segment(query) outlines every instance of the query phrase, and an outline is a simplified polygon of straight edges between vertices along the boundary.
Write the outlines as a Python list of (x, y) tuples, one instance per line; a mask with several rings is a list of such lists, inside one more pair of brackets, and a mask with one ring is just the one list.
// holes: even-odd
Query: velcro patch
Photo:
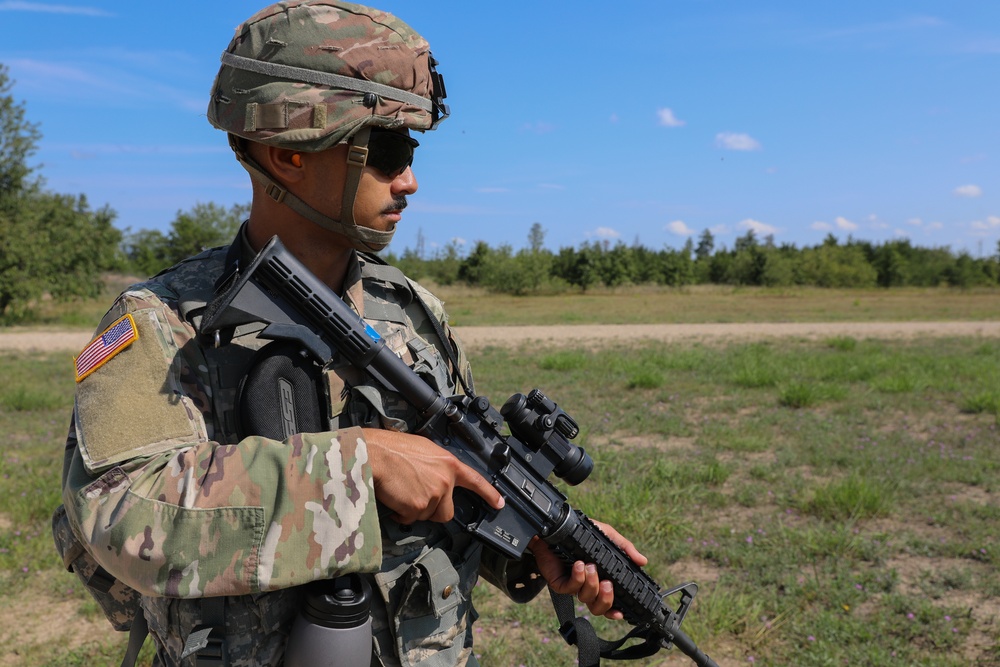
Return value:
[(131, 314), (126, 314), (111, 325), (101, 334), (85, 347), (75, 359), (76, 381), (78, 383), (97, 370), (118, 353), (129, 346), (138, 339), (139, 335), (135, 322)]

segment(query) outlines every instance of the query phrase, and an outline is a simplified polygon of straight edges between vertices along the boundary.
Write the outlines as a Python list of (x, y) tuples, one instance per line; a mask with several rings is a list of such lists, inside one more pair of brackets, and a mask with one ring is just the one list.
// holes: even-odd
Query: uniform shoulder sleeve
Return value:
[(124, 293), (105, 317), (101, 326), (105, 327), (76, 358), (77, 391), (76, 395), (77, 429), (79, 448), (88, 472), (98, 474), (127, 459), (154, 454), (183, 445), (207, 441), (205, 423), (197, 404), (199, 397), (184, 386), (183, 377), (188, 368), (181, 350), (194, 339), (194, 331), (185, 323), (154, 293), (144, 288)]
[(353, 571), (376, 571), (381, 564), (381, 540), (367, 449), (360, 429), (294, 435), (284, 442), (254, 436), (229, 446), (210, 439), (205, 417), (211, 417), (211, 386), (205, 360), (193, 328), (180, 318), (167, 294), (139, 288), (125, 293), (102, 324), (109, 326), (129, 315), (135, 323), (136, 339), (111, 355), (78, 382), (75, 421), (78, 446), (67, 476), (63, 499), (75, 528), (101, 565), (123, 582), (145, 594), (178, 597), (237, 595), (284, 588)]

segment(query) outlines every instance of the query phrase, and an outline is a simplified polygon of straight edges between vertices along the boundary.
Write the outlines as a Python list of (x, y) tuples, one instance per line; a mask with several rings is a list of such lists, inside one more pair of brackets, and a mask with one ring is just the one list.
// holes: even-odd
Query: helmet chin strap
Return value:
[(347, 169), (342, 200), (341, 220), (337, 220), (314, 209), (293, 193), (279, 185), (270, 174), (247, 154), (239, 145), (234, 135), (230, 135), (230, 144), (237, 158), (255, 181), (264, 186), (266, 194), (277, 202), (285, 205), (299, 215), (323, 228), (347, 237), (356, 250), (378, 252), (389, 244), (394, 234), (394, 227), (386, 231), (381, 231), (358, 226), (354, 219), (354, 205), (363, 170), (367, 162), (370, 127), (366, 125), (354, 135), (348, 145)]

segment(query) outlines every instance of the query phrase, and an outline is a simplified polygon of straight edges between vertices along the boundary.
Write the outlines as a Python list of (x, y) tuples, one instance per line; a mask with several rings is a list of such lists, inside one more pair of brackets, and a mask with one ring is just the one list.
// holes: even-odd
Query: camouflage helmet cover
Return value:
[(364, 126), (404, 127), (416, 130), (432, 129), (449, 113), (443, 102), (444, 90), (427, 42), (408, 25), (389, 13), (350, 3), (327, 0), (289, 0), (266, 7), (241, 24), (222, 58), (223, 62), (214, 84), (207, 117), (214, 127), (249, 140), (307, 152), (320, 151), (345, 141)]

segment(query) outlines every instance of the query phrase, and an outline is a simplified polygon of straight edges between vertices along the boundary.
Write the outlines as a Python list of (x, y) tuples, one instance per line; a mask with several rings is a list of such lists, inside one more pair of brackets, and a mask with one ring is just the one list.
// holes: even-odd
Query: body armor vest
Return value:
[[(477, 580), (482, 546), (455, 525), (423, 521), (405, 527), (390, 520), (388, 509), (380, 512), (383, 553), (382, 571), (370, 576), (373, 589), (378, 591), (372, 607), (375, 664), (438, 667), (477, 663), (472, 652), (472, 624), (476, 616), (470, 597)], [(456, 393), (455, 371), (462, 372), (467, 384), (472, 384), (464, 357), (459, 352), (459, 369), (453, 369), (440, 347), (454, 342), (440, 339), (429, 319), (443, 313), (438, 302), (422, 303), (418, 288), (397, 269), (366, 257), (361, 262), (364, 320), (377, 331), (389, 347), (437, 391), (447, 396)], [(380, 387), (337, 352), (318, 376), (328, 430), (357, 426), (413, 432), (419, 427), (417, 412), (400, 397)], [(216, 432), (213, 439), (236, 444), (240, 437), (240, 404), (248, 399), (240, 391), (242, 379), (271, 342), (256, 337), (262, 327), (247, 324), (231, 332), (218, 346), (208, 340), (204, 352), (212, 382)], [(229, 608), (250, 604), (256, 609), (252, 614), (241, 614), (242, 619), (258, 616), (262, 627), (253, 632), (258, 635), (280, 627), (289, 630), (300, 594), (291, 590), (231, 599)], [(193, 298), (182, 303), (183, 315), (197, 327), (198, 312), (208, 299)]]

